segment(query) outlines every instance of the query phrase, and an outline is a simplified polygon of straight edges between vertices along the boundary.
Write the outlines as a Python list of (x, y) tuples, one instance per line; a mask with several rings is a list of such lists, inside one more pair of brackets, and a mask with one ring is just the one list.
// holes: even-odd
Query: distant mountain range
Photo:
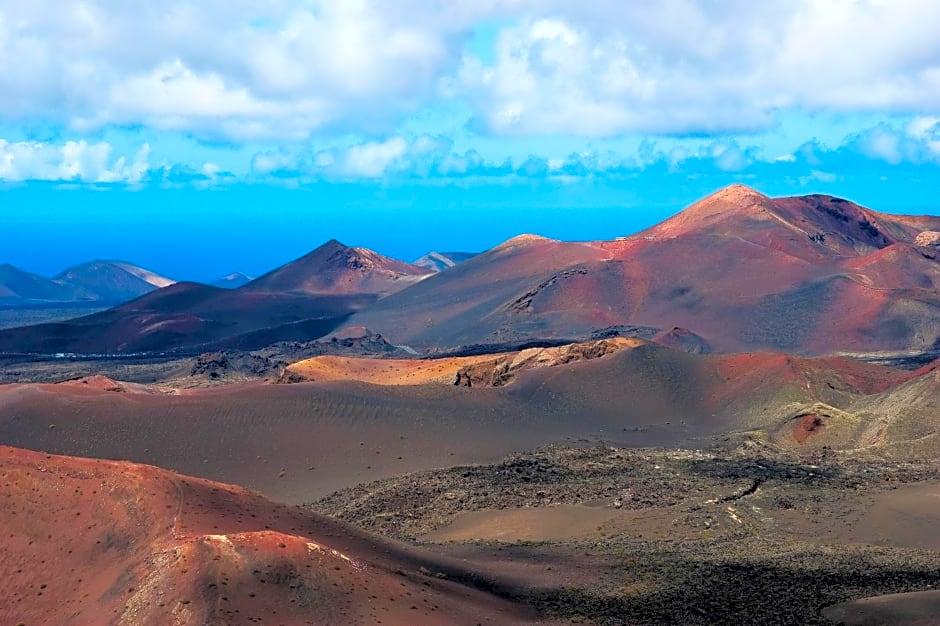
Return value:
[(212, 286), (229, 289), (234, 289), (242, 286), (254, 279), (240, 272), (235, 272), (216, 280), (211, 283)]
[(0, 351), (31, 352), (91, 352), (102, 353), (233, 348), (254, 349), (279, 341), (297, 341), (321, 336), (336, 328), (353, 313), (374, 303), (380, 298), (412, 285), (431, 274), (430, 270), (385, 257), (366, 249), (349, 247), (333, 239), (308, 254), (237, 288), (222, 288), (190, 282), (175, 283), (108, 310), (68, 321), (9, 329), (0, 335)]
[(414, 265), (425, 268), (434, 272), (440, 272), (474, 257), (478, 253), (454, 252), (440, 252), (432, 251), (414, 262)]
[[(171, 285), (118, 308), (68, 322), (0, 332), (0, 351), (129, 351), (208, 347), (260, 347), (275, 340), (313, 340), (343, 327), (362, 327), (422, 353), (441, 353), (506, 348), (531, 342), (585, 339), (623, 334), (650, 338), (694, 352), (726, 352), (771, 349), (807, 354), (938, 349), (940, 338), (940, 217), (888, 215), (834, 197), (819, 195), (773, 199), (742, 185), (732, 185), (694, 204), (669, 219), (636, 235), (605, 241), (574, 243), (523, 234), (481, 254), (430, 253), (412, 265), (331, 240), (311, 253), (232, 290), (191, 283)], [(43, 294), (78, 284), (18, 275), (12, 268), (0, 269), (0, 285), (11, 292)], [(85, 279), (82, 289), (102, 288)]]
[(96, 260), (71, 267), (51, 278), (26, 272), (8, 264), (0, 266), (0, 303), (63, 301), (61, 302), (96, 301), (112, 303), (126, 301), (158, 289), (172, 285), (175, 281), (135, 265), (120, 261)]

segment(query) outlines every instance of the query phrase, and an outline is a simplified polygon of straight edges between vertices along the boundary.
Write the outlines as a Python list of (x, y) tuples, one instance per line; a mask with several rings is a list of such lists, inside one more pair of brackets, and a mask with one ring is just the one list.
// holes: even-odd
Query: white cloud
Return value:
[(425, 135), (410, 139), (394, 136), (378, 141), (367, 141), (347, 146), (316, 151), (290, 151), (282, 149), (259, 152), (252, 159), (252, 171), (259, 176), (275, 175), (318, 178), (347, 179), (377, 179), (393, 172), (406, 172), (413, 174), (428, 171), (431, 166), (440, 162), (449, 152), (451, 146), (450, 142)]
[(135, 153), (130, 161), (124, 156), (112, 159), (112, 146), (106, 142), (90, 143), (83, 141), (68, 141), (60, 145), (41, 142), (10, 142), (0, 139), (0, 180), (17, 182), (31, 180), (54, 181), (73, 181), (103, 183), (139, 183), (149, 170), (148, 158), (151, 148), (145, 144)]
[(887, 124), (881, 124), (857, 134), (850, 142), (850, 147), (870, 158), (877, 159), (895, 165), (904, 162), (918, 163), (933, 162), (940, 164), (940, 118), (932, 117), (916, 117), (901, 128)]
[(380, 177), (390, 166), (407, 153), (409, 146), (406, 140), (400, 137), (395, 137), (383, 142), (369, 142), (351, 147), (344, 156), (341, 167), (342, 173), (354, 177), (373, 178)]
[(208, 139), (298, 139), (328, 125), (346, 125), (358, 128), (381, 127), (426, 101), (433, 93), (437, 76), (457, 58), (452, 31), (438, 23), (418, 28), (391, 6), (356, 0), (301, 2), (274, 0), (262, 3), (239, 0), (223, 3), (178, 0), (117, 3), (107, 0), (62, 3), (57, 0), (38, 0), (28, 3), (0, 3), (0, 94), (0, 117), (7, 120), (56, 119), (82, 132), (116, 123), (185, 131)]
[(577, 4), (547, 1), (529, 4), (518, 24), (501, 32), (492, 66), (470, 55), (464, 59), (455, 91), (470, 99), (488, 130), (507, 135), (571, 134), (604, 137), (633, 132), (686, 133), (745, 131), (770, 125), (780, 109), (894, 112), (940, 111), (940, 42), (934, 27), (940, 20), (940, 4), (932, 0), (899, 0), (891, 3), (872, 0), (771, 0), (759, 3), (731, 0), (706, 3), (678, 0), (655, 3), (594, 2)]
[[(900, 112), (929, 116), (940, 113), (940, 41), (934, 29), (940, 21), (940, 4), (933, 0), (765, 0), (626, 2), (615, 0), (455, 0), (445, 3), (422, 0), (286, 0), (211, 2), (191, 0), (142, 0), (138, 2), (33, 0), (0, 3), (0, 121), (11, 123), (63, 123), (81, 133), (116, 124), (178, 131), (206, 139), (293, 141), (336, 129), (383, 137), (395, 132), (402, 117), (456, 98), (458, 107), (468, 104), (482, 126), (499, 135), (573, 135), (607, 137), (627, 133), (719, 133), (767, 127), (781, 109)], [(494, 64), (468, 53), (465, 44), (477, 29), (498, 29)]]
[(889, 128), (879, 127), (870, 130), (862, 135), (860, 145), (863, 153), (870, 157), (880, 159), (892, 164), (900, 163), (903, 157), (902, 150), (903, 136)]

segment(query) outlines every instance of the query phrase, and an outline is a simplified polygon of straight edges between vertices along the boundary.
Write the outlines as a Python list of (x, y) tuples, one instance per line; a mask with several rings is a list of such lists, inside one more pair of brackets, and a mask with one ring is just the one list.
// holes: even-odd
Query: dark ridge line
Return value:
[(758, 490), (764, 479), (754, 479), (749, 487), (737, 493), (722, 497), (717, 500), (717, 503), (722, 503), (736, 501), (753, 494)]

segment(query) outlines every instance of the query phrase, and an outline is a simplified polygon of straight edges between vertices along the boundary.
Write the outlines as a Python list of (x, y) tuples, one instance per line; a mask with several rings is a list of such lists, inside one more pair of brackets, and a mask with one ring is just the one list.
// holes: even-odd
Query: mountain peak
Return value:
[(507, 240), (493, 248), (495, 250), (502, 250), (513, 249), (540, 243), (545, 243), (557, 241), (543, 236), (525, 233), (513, 237)]
[(349, 249), (349, 246), (347, 246), (333, 237), (326, 242), (314, 250), (337, 249)]
[(413, 262), (413, 265), (425, 268), (433, 272), (439, 272), (461, 263), (475, 256), (477, 253), (457, 252), (444, 252), (432, 251)]
[(289, 292), (305, 292), (309, 294), (386, 294), (400, 289), (430, 274), (429, 270), (386, 257), (366, 248), (347, 246), (332, 238), (311, 252), (252, 281), (244, 286), (250, 291)]
[(753, 188), (741, 183), (732, 183), (705, 198), (713, 197), (722, 199), (729, 201), (754, 198), (763, 199), (770, 199), (765, 195)]
[(652, 235), (660, 237), (673, 237), (682, 235), (707, 233), (723, 222), (736, 217), (750, 217), (756, 219), (766, 219), (774, 207), (772, 199), (756, 190), (740, 183), (736, 183), (725, 187), (694, 203), (679, 213), (650, 229)]
[(756, 205), (765, 206), (772, 202), (771, 198), (751, 187), (740, 183), (734, 183), (716, 191), (693, 204), (680, 214), (719, 210), (723, 213), (745, 210)]

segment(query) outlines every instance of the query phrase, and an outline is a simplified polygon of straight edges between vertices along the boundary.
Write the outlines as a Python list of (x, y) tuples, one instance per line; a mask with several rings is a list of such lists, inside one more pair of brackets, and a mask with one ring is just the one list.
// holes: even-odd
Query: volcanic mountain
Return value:
[(21, 270), (9, 264), (0, 265), (0, 302), (37, 301), (72, 301), (91, 298), (92, 294), (81, 288), (74, 285), (61, 283), (48, 278)]
[(231, 348), (256, 349), (278, 341), (300, 341), (319, 337), (334, 329), (352, 313), (369, 305), (385, 293), (408, 285), (428, 274), (427, 270), (382, 257), (368, 250), (347, 247), (332, 241), (302, 258), (275, 270), (237, 289), (226, 289), (188, 282), (173, 284), (111, 309), (72, 320), (0, 331), (0, 351), (40, 353), (116, 353)]
[(475, 577), (460, 564), (394, 542), (378, 539), (337, 521), (294, 507), (278, 504), (242, 488), (186, 477), (150, 466), (119, 462), (55, 456), (3, 446), (0, 450), (0, 473), (3, 477), (0, 550), (4, 584), (0, 588), (0, 621), (4, 624), (76, 624), (177, 625), (274, 623), (283, 624), (387, 623), (392, 624), (514, 624), (533, 621), (536, 616), (531, 610), (455, 581)]
[(601, 329), (626, 325), (686, 329), (704, 338), (711, 347), (723, 351), (778, 349), (810, 354), (846, 351), (929, 349), (940, 339), (940, 254), (928, 234), (940, 230), (940, 218), (881, 214), (842, 199), (819, 195), (773, 199), (743, 185), (733, 185), (698, 202), (668, 220), (633, 236), (613, 241), (569, 244), (528, 237), (512, 240), (357, 314), (349, 323), (367, 326), (396, 343), (426, 350), (542, 338), (585, 338)]
[(57, 282), (73, 286), (93, 294), (94, 299), (109, 302), (123, 302), (167, 286), (172, 285), (175, 281), (159, 275), (149, 270), (121, 261), (107, 261), (97, 260), (70, 267), (52, 279)]
[(308, 294), (331, 295), (367, 294), (386, 295), (399, 291), (419, 281), (432, 272), (427, 269), (385, 257), (365, 248), (348, 247), (335, 240), (330, 241), (302, 257), (253, 280), (244, 287), (244, 291), (281, 293), (296, 292)]
[(51, 279), (20, 270), (8, 264), (0, 266), (0, 301), (8, 301), (12, 303), (98, 301), (106, 303), (124, 302), (163, 287), (173, 284), (171, 280), (129, 263), (118, 261), (92, 261), (68, 268)]
[(366, 305), (374, 298), (370, 295), (316, 296), (295, 293), (275, 294), (223, 289), (195, 283), (182, 282), (172, 285), (111, 309), (71, 320), (0, 331), (0, 350), (8, 352), (52, 353), (118, 353), (178, 350), (210, 350), (225, 347), (252, 349), (262, 347), (277, 341), (306, 339), (328, 333), (339, 324), (353, 311)]
[(250, 282), (252, 278), (240, 272), (235, 272), (212, 282), (212, 286), (229, 289), (234, 289), (242, 286)]
[(524, 307), (527, 295), (576, 273), (583, 264), (600, 261), (609, 257), (609, 253), (596, 245), (564, 242), (533, 235), (520, 235), (443, 272), (433, 275), (408, 289), (385, 298), (355, 317), (354, 325), (362, 325), (393, 338), (393, 343), (402, 343), (425, 349), (445, 349), (481, 343), (499, 343), (520, 338), (563, 335), (566, 330), (546, 320), (506, 315), (507, 308)]
[(425, 268), (434, 272), (439, 272), (470, 259), (478, 253), (454, 252), (440, 252), (432, 251), (415, 261), (414, 265)]

